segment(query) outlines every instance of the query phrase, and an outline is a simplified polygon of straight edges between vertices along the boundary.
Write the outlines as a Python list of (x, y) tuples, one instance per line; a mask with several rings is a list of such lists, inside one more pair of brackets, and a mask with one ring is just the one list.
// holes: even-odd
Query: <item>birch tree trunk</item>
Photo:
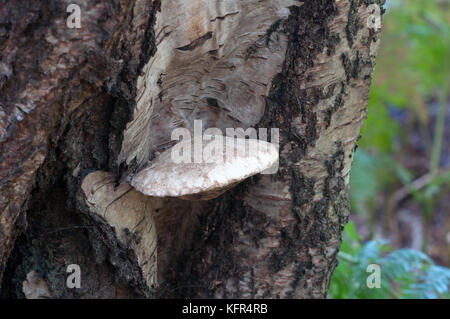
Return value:
[[(194, 0), (79, 0), (81, 28), (68, 28), (66, 8), (74, 1), (49, 0), (37, 2), (0, 0), (0, 295), (5, 298), (22, 298), (27, 274), (39, 275), (54, 298), (208, 297), (222, 298), (325, 298), (336, 264), (342, 231), (349, 214), (349, 174), (356, 143), (365, 118), (371, 79), (380, 32), (368, 26), (370, 4), (383, 5), (383, 0), (277, 0), (270, 1)], [(277, 174), (252, 177), (213, 201), (189, 201), (165, 199), (155, 202), (130, 188), (127, 182), (156, 156), (171, 145), (171, 131), (179, 126), (193, 130), (194, 120), (202, 120), (203, 128), (280, 128), (280, 165)], [(71, 289), (66, 286), (66, 267), (71, 264), (79, 264), (82, 276), (81, 289)]]

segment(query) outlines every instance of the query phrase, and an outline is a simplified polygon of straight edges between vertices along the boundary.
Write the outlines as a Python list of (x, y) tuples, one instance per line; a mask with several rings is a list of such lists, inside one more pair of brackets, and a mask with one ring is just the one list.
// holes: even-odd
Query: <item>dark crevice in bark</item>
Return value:
[[(28, 227), (26, 231), (17, 241), (13, 253), (20, 259), (11, 259), (8, 264), (9, 269), (16, 270), (5, 277), (2, 286), (2, 291), (11, 291), (14, 297), (21, 298), (21, 284), (30, 270), (36, 270), (47, 282), (56, 298), (78, 298), (88, 296), (94, 298), (115, 298), (117, 294), (126, 297), (148, 295), (142, 284), (143, 280), (138, 272), (132, 269), (136, 262), (128, 259), (133, 257), (126, 249), (115, 245), (110, 231), (100, 222), (82, 213), (87, 212), (77, 205), (77, 192), (83, 177), (90, 171), (108, 169), (108, 154), (109, 118), (113, 104), (110, 97), (101, 95), (84, 103), (85, 110), (80, 109), (81, 117), (73, 116), (60, 135), (54, 137), (58, 146), (50, 150), (43, 165), (37, 173), (36, 182), (26, 213)], [(65, 283), (66, 274), (65, 268), (72, 263), (79, 264), (82, 270), (83, 289), (67, 289)], [(75, 166), (79, 168), (80, 174), (72, 175)], [(98, 289), (107, 282), (106, 289)], [(137, 287), (136, 292), (126, 286)]]
[(187, 45), (180, 47), (176, 48), (177, 50), (184, 51), (192, 51), (196, 49), (198, 47), (204, 44), (205, 42), (213, 37), (213, 32), (209, 32), (194, 40), (190, 43)]
[[(136, 88), (136, 82), (138, 77), (141, 73), (144, 66), (155, 53), (156, 49), (154, 26), (156, 22), (156, 15), (161, 6), (161, 1), (155, 0), (149, 10), (149, 16), (145, 28), (144, 36), (142, 40), (142, 46), (137, 50), (139, 54), (136, 53), (136, 48), (131, 47), (127, 35), (132, 38), (136, 37), (136, 30), (129, 29), (125, 34), (122, 34), (120, 50), (113, 52), (118, 58), (127, 60), (128, 62), (122, 69), (117, 78), (116, 82), (109, 93), (116, 96), (116, 104), (111, 122), (110, 143), (110, 153), (112, 156), (109, 166), (115, 174), (118, 181), (126, 176), (131, 171), (136, 170), (136, 164), (132, 162), (129, 168), (125, 163), (119, 163), (117, 159), (121, 149), (126, 124), (132, 120), (135, 106)], [(135, 7), (131, 6), (128, 17), (129, 21), (124, 22), (130, 24), (132, 17), (133, 19), (132, 11)]]
[[(240, 256), (236, 256), (233, 250), (238, 236), (238, 229), (243, 229), (245, 225), (255, 225), (255, 227), (245, 229), (252, 237), (257, 248), (258, 239), (264, 237), (264, 226), (265, 221), (255, 216), (250, 215), (243, 202), (242, 195), (246, 191), (248, 183), (252, 183), (252, 178), (247, 182), (239, 185), (231, 191), (229, 191), (211, 203), (212, 209), (206, 210), (205, 214), (199, 216), (199, 225), (195, 233), (192, 248), (186, 251), (179, 259), (174, 277), (168, 279), (164, 286), (160, 287), (160, 297), (181, 297), (186, 298), (200, 296), (210, 298), (215, 298), (214, 291), (217, 285), (220, 285), (223, 278), (233, 277), (241, 272), (246, 265), (238, 261)], [(238, 298), (240, 295), (230, 295), (225, 292), (222, 298)]]
[[(36, 147), (44, 151), (45, 161), (37, 172), (30, 198), (25, 207), (17, 208), (19, 218), (16, 224), (17, 236), (24, 232), (16, 243), (1, 285), (1, 297), (22, 297), (21, 284), (27, 272), (34, 269), (39, 272), (52, 288), (55, 297), (63, 298), (82, 297), (102, 298), (151, 296), (142, 278), (134, 255), (131, 250), (118, 244), (112, 234), (110, 227), (92, 217), (78, 202), (77, 195), (83, 177), (91, 171), (98, 170), (115, 171), (120, 176), (116, 161), (121, 147), (125, 125), (132, 118), (137, 79), (142, 68), (155, 51), (153, 28), (160, 1), (153, 2), (154, 7), (149, 6), (147, 22), (140, 27), (145, 30), (144, 40), (132, 25), (134, 3), (122, 3), (113, 1), (105, 4), (105, 14), (100, 22), (85, 20), (84, 28), (93, 28), (93, 32), (99, 32), (95, 45), (87, 48), (79, 57), (79, 61), (59, 86), (54, 88), (56, 101), (50, 101), (43, 110), (34, 110), (38, 116), (28, 114), (19, 125), (26, 125), (27, 130), (40, 129), (49, 132), (48, 138), (43, 145), (30, 145), (24, 149), (33, 153)], [(0, 105), (8, 111), (9, 100), (14, 101), (16, 94), (21, 91), (18, 86), (25, 86), (31, 79), (22, 79), (23, 74), (40, 75), (39, 63), (51, 52), (52, 46), (44, 40), (44, 33), (57, 16), (55, 12), (66, 16), (65, 8), (58, 1), (50, 1), (22, 10), (31, 4), (16, 7), (21, 9), (13, 14), (15, 27), (27, 26), (23, 32), (11, 33), (15, 36), (27, 35), (32, 38), (22, 50), (22, 55), (13, 62), (15, 75), (11, 81), (3, 83)], [(80, 264), (82, 269), (83, 289), (67, 289), (65, 283), (66, 274), (65, 267), (71, 263)], [(127, 29), (110, 33), (102, 28), (104, 23), (109, 23), (108, 28), (118, 21), (124, 24)], [(21, 128), (12, 122), (5, 138), (12, 136)], [(39, 56), (32, 52), (42, 41), (45, 49)], [(41, 57), (32, 61), (22, 61), (23, 58)], [(18, 14), (26, 14), (27, 20), (19, 19)], [(8, 154), (15, 154), (14, 150), (5, 149)], [(21, 174), (10, 169), (8, 174)], [(123, 59), (123, 64), (118, 63), (115, 59)], [(23, 134), (33, 138), (33, 134)], [(4, 138), (0, 143), (9, 141)]]
[[(89, 296), (93, 298), (137, 297), (141, 295), (128, 288), (129, 283), (125, 280), (123, 274), (117, 275), (117, 271), (111, 264), (112, 257), (108, 249), (101, 241), (97, 229), (98, 225), (90, 219), (75, 212), (66, 207), (67, 194), (65, 194), (63, 185), (58, 183), (48, 190), (50, 195), (46, 196), (44, 201), (36, 191), (30, 204), (34, 208), (27, 213), (28, 228), (18, 239), (9, 261), (2, 286), (2, 298), (23, 298), (22, 285), (27, 273), (32, 270), (36, 271), (48, 284), (54, 298), (81, 298)], [(81, 269), (81, 289), (70, 289), (66, 288), (67, 268), (69, 264), (78, 264)], [(127, 264), (122, 261), (122, 266)]]

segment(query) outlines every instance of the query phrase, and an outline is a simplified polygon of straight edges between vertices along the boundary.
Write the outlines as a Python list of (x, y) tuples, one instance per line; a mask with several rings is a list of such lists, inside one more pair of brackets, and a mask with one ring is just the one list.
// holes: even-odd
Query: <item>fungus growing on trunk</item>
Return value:
[(247, 178), (268, 169), (278, 161), (278, 153), (276, 147), (272, 144), (264, 141), (253, 139), (235, 138), (217, 135), (211, 136), (207, 135), (184, 140), (162, 153), (143, 170), (132, 179), (131, 185), (145, 195), (157, 197), (177, 197), (188, 200), (207, 200), (215, 198)]
[[(165, 211), (173, 210), (167, 197), (189, 200), (206, 200), (215, 198), (245, 179), (269, 168), (278, 161), (277, 148), (272, 144), (261, 140), (225, 137), (218, 135), (206, 136), (183, 140), (161, 154), (133, 178), (130, 185), (125, 182), (116, 187), (113, 174), (99, 171), (88, 174), (83, 180), (81, 188), (84, 194), (84, 200), (90, 211), (111, 227), (118, 242), (126, 249), (131, 248), (135, 255), (143, 280), (149, 289), (158, 286), (157, 257), (160, 253), (158, 246), (164, 250), (171, 249), (166, 238), (157, 241), (157, 223), (155, 217), (165, 214)], [(163, 261), (158, 264), (166, 265), (163, 252)]]

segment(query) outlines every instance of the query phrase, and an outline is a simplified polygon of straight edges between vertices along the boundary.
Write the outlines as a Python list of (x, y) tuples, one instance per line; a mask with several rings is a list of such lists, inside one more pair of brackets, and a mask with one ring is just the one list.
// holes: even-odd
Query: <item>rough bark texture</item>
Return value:
[[(152, 297), (325, 298), (337, 258), (342, 230), (348, 218), (348, 178), (354, 150), (365, 115), (379, 34), (366, 26), (367, 5), (384, 1), (366, 0), (248, 1), (116, 0), (78, 1), (82, 10), (82, 29), (68, 29), (66, 7), (71, 1), (0, 1), (0, 277), (2, 297), (23, 297), (22, 285), (30, 271), (35, 271), (53, 297), (109, 298)], [(204, 127), (280, 128), (280, 168), (277, 174), (253, 177), (214, 200), (200, 202), (169, 199), (142, 206), (153, 214), (158, 238), (156, 262), (146, 263), (152, 249), (143, 247), (151, 227), (129, 229), (136, 219), (126, 220), (120, 207), (131, 207), (122, 195), (129, 192), (128, 180), (169, 145), (171, 129), (182, 126), (192, 130), (195, 119), (203, 120)], [(82, 289), (65, 288), (65, 267), (73, 263), (81, 265), (83, 277)], [(81, 189), (87, 176), (104, 176), (102, 186)], [(95, 192), (102, 187), (113, 197), (103, 200)]]
[[(26, 228), (6, 273), (13, 279), (2, 285), (2, 294), (8, 294), (21, 289), (17, 287), (31, 266), (52, 284), (51, 290), (60, 289), (54, 297), (112, 297), (122, 290), (109, 283), (116, 282), (116, 270), (111, 265), (111, 259), (117, 259), (113, 264), (120, 264), (122, 273), (129, 272), (128, 263), (120, 261), (119, 253), (110, 253), (100, 238), (98, 229), (76, 209), (76, 196), (82, 179), (88, 171), (102, 169), (117, 172), (116, 155), (120, 152), (123, 128), (129, 120), (136, 91), (136, 79), (143, 65), (155, 51), (153, 28), (158, 1), (78, 1), (82, 11), (82, 29), (70, 29), (66, 27), (66, 8), (72, 1), (5, 1), (0, 2), (1, 59), (3, 72), (0, 99), (0, 213), (0, 278), (16, 239)], [(81, 290), (67, 290), (64, 284), (65, 266), (75, 262), (86, 268), (85, 273), (92, 273)], [(51, 228), (52, 234), (44, 235)], [(46, 243), (40, 245), (43, 236)]]

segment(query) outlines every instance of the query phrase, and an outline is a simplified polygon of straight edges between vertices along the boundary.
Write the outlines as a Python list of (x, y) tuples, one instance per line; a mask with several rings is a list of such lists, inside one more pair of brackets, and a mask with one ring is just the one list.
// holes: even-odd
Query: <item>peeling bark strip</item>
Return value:
[(151, 198), (136, 191), (128, 184), (122, 184), (115, 188), (114, 176), (110, 173), (97, 171), (85, 177), (81, 186), (85, 197), (85, 201), (91, 212), (101, 217), (107, 224), (113, 228), (116, 237), (120, 244), (132, 250), (134, 254), (145, 281), (149, 289), (155, 289), (157, 285), (157, 251), (156, 247), (157, 241), (156, 225), (153, 217), (154, 211), (157, 207), (156, 203)]
[[(156, 294), (162, 297), (321, 298), (326, 296), (348, 212), (348, 181), (353, 152), (364, 119), (379, 34), (367, 28), (367, 5), (384, 0), (267, 0), (208, 0), (111, 0), (81, 0), (82, 29), (66, 29), (66, 8), (70, 0), (53, 0), (37, 2), (0, 0), (0, 280), (2, 296), (24, 297), (21, 285), (32, 270), (45, 281), (54, 298), (155, 296), (152, 287), (158, 284)], [(252, 126), (280, 128), (280, 168), (278, 174), (254, 177), (214, 200), (204, 202), (169, 200), (155, 206), (125, 184), (158, 154), (170, 146), (171, 132), (176, 126), (191, 129), (198, 118), (208, 128), (247, 128)], [(84, 271), (83, 289), (79, 292), (68, 291), (56, 275), (74, 259), (81, 260)], [(152, 211), (158, 235), (155, 255), (155, 230), (148, 211)], [(56, 246), (57, 258), (46, 256)], [(75, 223), (71, 232), (60, 230)]]
[(157, 51), (143, 68), (137, 84), (136, 106), (132, 121), (127, 124), (119, 160), (129, 165), (135, 163), (140, 170), (156, 152), (160, 152), (170, 146), (172, 129), (183, 127), (193, 130), (194, 120), (201, 119), (205, 128), (216, 127), (220, 129), (240, 127), (245, 128), (255, 125), (264, 113), (264, 104), (273, 78), (281, 69), (287, 45), (287, 36), (278, 29), (281, 20), (288, 16), (290, 6), (296, 4), (295, 0), (247, 1), (171, 0), (162, 2), (161, 9), (158, 13), (155, 28)]

